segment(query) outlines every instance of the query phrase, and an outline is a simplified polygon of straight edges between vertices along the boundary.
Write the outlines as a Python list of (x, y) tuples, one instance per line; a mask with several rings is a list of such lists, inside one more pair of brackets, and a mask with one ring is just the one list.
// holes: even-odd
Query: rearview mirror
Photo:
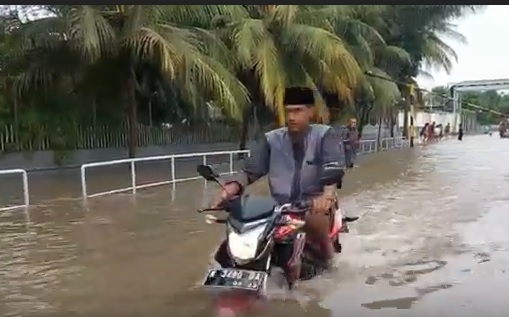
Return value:
[(320, 182), (323, 186), (338, 185), (338, 187), (341, 187), (342, 181), (344, 174), (344, 170), (338, 166), (325, 166), (322, 171), (322, 175), (320, 178)]
[(198, 164), (197, 169), (198, 174), (208, 181), (213, 181), (217, 182), (218, 180), (219, 175), (216, 173), (214, 171), (210, 166), (206, 165), (199, 165)]

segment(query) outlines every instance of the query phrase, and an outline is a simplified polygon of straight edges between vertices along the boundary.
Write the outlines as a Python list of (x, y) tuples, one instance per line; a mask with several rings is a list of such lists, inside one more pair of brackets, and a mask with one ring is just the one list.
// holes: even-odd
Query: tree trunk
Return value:
[(20, 146), (19, 133), (19, 112), (18, 95), (16, 90), (14, 86), (10, 80), (6, 80), (5, 85), (6, 83), (6, 91), (8, 95), (7, 97), (13, 98), (12, 99), (12, 103), (13, 107), (12, 112), (13, 112), (14, 130), (14, 138), (16, 146), (18, 147)]
[(138, 145), (138, 130), (137, 109), (137, 105), (135, 93), (136, 82), (135, 84), (136, 79), (134, 76), (134, 71), (130, 71), (129, 74), (126, 85), (126, 98), (127, 106), (128, 128), (128, 154), (129, 158), (134, 158), (136, 155), (136, 149)]
[[(251, 117), (254, 107), (253, 103), (250, 103), (244, 110), (243, 115), (243, 119), (241, 129), (239, 148), (241, 150), (245, 150), (246, 148), (248, 138), (249, 130), (249, 125)], [(238, 158), (242, 158), (245, 156), (241, 154)]]
[(97, 124), (97, 107), (96, 100), (95, 96), (92, 96), (91, 100), (92, 108), (92, 124), (93, 128), (96, 128)]
[(363, 107), (362, 105), (360, 112), (358, 113), (359, 119), (358, 117), (359, 122), (358, 127), (358, 136), (360, 140), (362, 137), (363, 127), (364, 129), (365, 125), (369, 123), (369, 115), (372, 109), (373, 109), (373, 105), (364, 105)]
[(380, 151), (381, 141), (381, 135), (382, 125), (383, 121), (381, 116), (378, 121), (378, 125), (377, 142), (377, 151)]
[(152, 105), (152, 100), (151, 98), (148, 102), (148, 106), (149, 114), (148, 112), (149, 118), (149, 125), (151, 129), (153, 126), (153, 122)]
[(390, 137), (393, 138), (394, 138), (394, 130), (396, 123), (395, 117), (393, 116), (391, 116), (390, 121)]
[(19, 110), (18, 99), (17, 95), (14, 94), (13, 100), (14, 114), (14, 138), (17, 145), (19, 146), (20, 142), (19, 137)]
[(405, 95), (404, 112), (403, 131), (403, 137), (407, 138), (408, 140), (409, 132), (409, 120), (408, 115), (409, 117), (410, 102), (411, 104), (410, 95), (406, 92), (407, 88), (405, 88)]

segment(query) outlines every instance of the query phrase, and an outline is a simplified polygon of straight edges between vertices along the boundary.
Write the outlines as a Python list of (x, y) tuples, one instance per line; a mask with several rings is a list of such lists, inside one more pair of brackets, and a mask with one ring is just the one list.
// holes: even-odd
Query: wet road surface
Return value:
[[(349, 215), (362, 214), (362, 218), (351, 226), (351, 232), (343, 236), (344, 251), (336, 260), (336, 269), (325, 275), (300, 285), (293, 296), (276, 288), (268, 291), (272, 299), (262, 315), (283, 316), (344, 316), (348, 313), (359, 313), (363, 316), (419, 316), (432, 313), (441, 316), (463, 316), (467, 313), (488, 316), (503, 316), (508, 306), (509, 236), (507, 232), (509, 193), (506, 189), (509, 179), (509, 167), (503, 154), (509, 150), (508, 141), (483, 135), (425, 146), (414, 150), (390, 151), (367, 157), (348, 177), (341, 204)], [(91, 199), (86, 209), (76, 200), (42, 200), (27, 213), (17, 210), (3, 213), (0, 218), (0, 312), (5, 316), (167, 316), (171, 313), (186, 316), (211, 316), (209, 296), (197, 287), (215, 246), (221, 237), (222, 226), (206, 226), (202, 216), (192, 211), (205, 203), (213, 186), (198, 181), (178, 184), (173, 201), (170, 186), (141, 191), (135, 196), (121, 194)], [(265, 184), (259, 184), (253, 191), (266, 192)]]

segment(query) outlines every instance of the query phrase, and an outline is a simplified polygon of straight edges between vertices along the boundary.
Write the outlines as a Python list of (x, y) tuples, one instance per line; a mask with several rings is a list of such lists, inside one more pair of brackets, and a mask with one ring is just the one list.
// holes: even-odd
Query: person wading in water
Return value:
[(458, 136), (458, 140), (461, 141), (462, 141), (464, 133), (463, 128), (461, 122), (459, 125)]

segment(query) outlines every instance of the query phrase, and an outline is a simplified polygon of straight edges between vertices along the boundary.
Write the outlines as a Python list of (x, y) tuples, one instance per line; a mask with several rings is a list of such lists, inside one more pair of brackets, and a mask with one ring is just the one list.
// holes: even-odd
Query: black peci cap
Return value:
[(285, 90), (284, 104), (288, 106), (289, 105), (303, 105), (314, 106), (314, 94), (312, 89), (304, 87), (290, 87)]

